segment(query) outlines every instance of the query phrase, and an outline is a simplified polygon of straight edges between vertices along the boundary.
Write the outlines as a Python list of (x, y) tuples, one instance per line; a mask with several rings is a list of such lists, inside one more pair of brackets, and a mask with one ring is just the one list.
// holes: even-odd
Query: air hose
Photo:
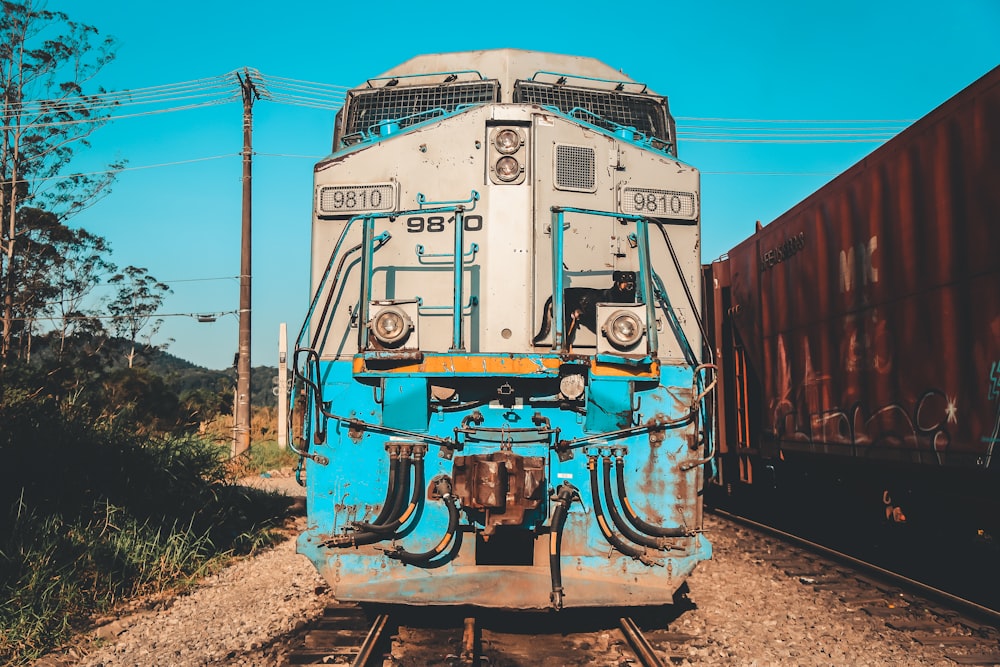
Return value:
[(590, 473), (591, 489), (593, 501), (595, 518), (602, 534), (612, 547), (621, 553), (648, 565), (655, 565), (659, 563), (647, 555), (645, 548), (638, 547), (627, 543), (620, 538), (610, 529), (604, 515), (601, 505), (596, 460), (597, 456), (588, 456), (588, 469)]
[(389, 468), (388, 481), (385, 498), (378, 514), (370, 523), (377, 525), (384, 523), (390, 515), (394, 499), (399, 471), (399, 452), (398, 447), (393, 446), (389, 448), (389, 457), (390, 461)]
[[(394, 483), (390, 481), (393, 487), (391, 509), (385, 518), (385, 523), (380, 524), (361, 522), (354, 522), (352, 532), (337, 535), (324, 543), (325, 546), (342, 547), (358, 546), (376, 543), (389, 538), (402, 522), (400, 517), (403, 513), (403, 503), (410, 489), (410, 472), (412, 465), (409, 451), (404, 449), (400, 454), (398, 460), (398, 473), (389, 480), (395, 479)], [(419, 453), (420, 460), (416, 470), (420, 478), (414, 486), (414, 496), (419, 500), (419, 494), (423, 484), (422, 477), (422, 453)]]
[(415, 553), (407, 551), (402, 547), (397, 545), (394, 550), (385, 550), (386, 556), (411, 565), (424, 565), (440, 554), (445, 551), (454, 538), (459, 522), (459, 512), (456, 500), (452, 493), (452, 485), (449, 477), (443, 476), (436, 481), (435, 488), (447, 508), (449, 518), (445, 536), (431, 549), (425, 552)]
[(555, 504), (550, 524), (550, 550), (549, 557), (552, 588), (550, 595), (550, 601), (554, 609), (558, 610), (563, 608), (563, 592), (561, 574), (561, 542), (563, 529), (569, 508), (574, 500), (580, 500), (579, 489), (564, 481), (552, 497)]
[[(354, 524), (355, 529), (364, 532), (374, 532), (379, 534), (388, 535), (394, 532), (413, 515), (419, 505), (424, 484), (424, 463), (422, 450), (414, 450), (412, 460), (412, 466), (414, 473), (414, 478), (412, 486), (412, 493), (409, 504), (402, 512), (393, 514), (391, 519), (382, 524), (358, 523)], [(406, 495), (407, 488), (401, 492), (397, 499), (397, 508), (401, 508), (402, 502)], [(410, 482), (408, 473), (404, 482)]]
[[(602, 466), (604, 490), (609, 515), (613, 523), (626, 539), (640, 545), (660, 550), (667, 550), (669, 546), (664, 537), (656, 537), (640, 533), (625, 521), (619, 512), (612, 492), (611, 475), (611, 463), (610, 456), (604, 456)], [(619, 496), (622, 496), (623, 484), (619, 488)]]
[(663, 527), (650, 524), (638, 517), (627, 497), (624, 479), (624, 460), (620, 453), (616, 457), (616, 466), (618, 494), (628, 520), (634, 527), (648, 535), (671, 538), (690, 536), (693, 532), (684, 527)]

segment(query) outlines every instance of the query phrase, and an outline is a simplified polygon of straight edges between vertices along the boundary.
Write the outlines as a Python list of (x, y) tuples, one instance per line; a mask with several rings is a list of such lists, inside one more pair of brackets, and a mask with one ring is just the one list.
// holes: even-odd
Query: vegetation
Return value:
[(101, 37), (95, 27), (72, 21), (65, 13), (49, 11), (38, 0), (3, 1), (0, 19), (0, 178), (0, 224), (3, 252), (0, 256), (0, 294), (2, 298), (2, 335), (0, 339), (0, 357), (6, 361), (14, 348), (16, 331), (23, 331), (50, 305), (42, 298), (51, 281), (36, 286), (37, 270), (47, 272), (60, 263), (60, 256), (30, 247), (43, 237), (42, 247), (55, 245), (60, 239), (51, 232), (70, 232), (64, 222), (109, 192), (109, 187), (124, 163), (111, 164), (104, 173), (66, 175), (77, 150), (88, 146), (88, 138), (110, 119), (111, 108), (103, 102), (103, 88), (87, 93), (84, 88), (115, 57), (115, 40)]
[[(235, 371), (208, 371), (171, 356), (154, 339), (158, 326), (156, 314), (170, 288), (138, 266), (116, 267), (107, 240), (69, 224), (74, 214), (106, 194), (124, 161), (98, 173), (75, 173), (69, 164), (93, 132), (109, 121), (112, 107), (101, 89), (86, 92), (90, 80), (114, 58), (114, 41), (60, 12), (47, 11), (42, 0), (0, 1), (0, 409), (0, 468), (8, 476), (0, 486), (0, 665), (25, 664), (59, 642), (89, 618), (132, 597), (180, 587), (233, 555), (249, 552), (274, 538), (272, 528), (284, 519), (286, 498), (252, 491), (235, 484), (236, 476), (256, 466), (266, 469), (288, 465), (272, 444), (253, 449), (239, 467), (228, 461)], [(274, 369), (258, 368), (252, 373), (253, 439), (274, 440)], [(117, 288), (108, 301), (93, 300), (93, 289), (104, 282)]]
[(80, 332), (34, 337), (32, 361), (15, 360), (0, 371), (0, 468), (9, 476), (0, 487), (0, 665), (24, 665), (59, 643), (94, 615), (134, 597), (183, 586), (236, 554), (246, 553), (274, 539), (273, 529), (284, 520), (287, 499), (236, 485), (239, 476), (292, 466), (298, 460), (275, 446), (275, 398), (271, 390), (275, 368), (255, 368), (255, 401), (270, 403), (256, 408), (250, 428), (254, 447), (236, 464), (228, 460), (232, 435), (233, 371), (208, 371), (156, 350), (143, 357), (143, 365), (129, 368), (123, 352), (133, 341)]

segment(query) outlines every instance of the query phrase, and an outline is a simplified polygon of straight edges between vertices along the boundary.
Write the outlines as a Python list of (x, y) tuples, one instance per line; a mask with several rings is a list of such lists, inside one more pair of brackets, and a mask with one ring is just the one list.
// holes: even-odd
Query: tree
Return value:
[(104, 103), (100, 87), (94, 94), (84, 94), (84, 86), (114, 58), (115, 40), (100, 37), (97, 28), (70, 20), (65, 13), (46, 10), (40, 0), (2, 1), (0, 23), (0, 151), (0, 270), (0, 292), (3, 298), (0, 355), (5, 363), (11, 350), (14, 327), (14, 292), (20, 278), (15, 260), (21, 230), (21, 209), (26, 206), (52, 212), (61, 222), (106, 194), (122, 162), (112, 164), (104, 174), (64, 174), (77, 149), (89, 146), (88, 137), (110, 119), (111, 104)]
[[(130, 351), (127, 355), (129, 369), (132, 368), (137, 351), (136, 344), (140, 336), (162, 304), (166, 295), (172, 291), (169, 286), (158, 281), (148, 273), (147, 269), (128, 265), (123, 271), (110, 279), (108, 283), (119, 286), (116, 295), (108, 307), (112, 320), (112, 328), (118, 335), (131, 341)], [(155, 320), (147, 332), (147, 347), (151, 347), (151, 341), (163, 320)]]
[(60, 341), (59, 356), (63, 354), (67, 337), (78, 331), (87, 329), (91, 331), (100, 324), (94, 313), (84, 307), (84, 301), (107, 274), (114, 272), (117, 268), (107, 257), (111, 250), (106, 240), (81, 228), (68, 230), (68, 234), (53, 242), (58, 258), (49, 276), (52, 296), (44, 311), (55, 319)]
[(94, 328), (96, 314), (84, 308), (84, 300), (115, 266), (107, 258), (110, 248), (105, 240), (81, 228), (73, 229), (60, 222), (54, 213), (31, 207), (21, 207), (18, 217), (19, 234), (16, 252), (9, 264), (19, 279), (9, 289), (12, 314), (12, 333), (19, 337), (21, 355), (29, 362), (33, 334), (38, 333), (36, 322), (54, 322), (44, 327), (57, 330), (59, 337), (59, 354), (61, 358), (67, 337), (82, 327)]
[(49, 274), (60, 259), (55, 243), (64, 239), (71, 232), (57, 221), (54, 215), (45, 211), (29, 207), (22, 207), (18, 213), (19, 239), (16, 253), (8, 259), (8, 273), (18, 275), (17, 283), (5, 286), (5, 301), (11, 312), (11, 334), (20, 334), (21, 347), (26, 359), (30, 360), (31, 342), (38, 317), (45, 311), (49, 301), (56, 294), (49, 280)]

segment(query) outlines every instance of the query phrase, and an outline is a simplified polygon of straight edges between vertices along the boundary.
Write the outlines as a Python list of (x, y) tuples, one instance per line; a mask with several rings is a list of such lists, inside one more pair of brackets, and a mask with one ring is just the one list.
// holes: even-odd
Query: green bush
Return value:
[(16, 386), (6, 385), (0, 391), (0, 468), (12, 476), (0, 489), (0, 664), (25, 664), (61, 641), (90, 616), (132, 597), (183, 585), (232, 554), (245, 553), (276, 539), (270, 529), (283, 519), (288, 502), (284, 497), (235, 486), (228, 471), (227, 448), (190, 436), (175, 437), (145, 434), (121, 414), (99, 420), (85, 410)]

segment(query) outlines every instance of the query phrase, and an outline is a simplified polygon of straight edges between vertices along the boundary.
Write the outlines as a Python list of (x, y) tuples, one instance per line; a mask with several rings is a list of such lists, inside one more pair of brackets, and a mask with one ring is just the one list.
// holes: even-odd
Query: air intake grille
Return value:
[[(600, 125), (600, 119), (622, 126), (635, 128), (648, 136), (657, 138), (668, 144), (673, 144), (673, 121), (668, 112), (665, 98), (647, 95), (639, 95), (620, 92), (577, 88), (531, 81), (520, 80), (515, 83), (513, 99), (515, 103), (535, 104), (545, 106), (554, 106), (567, 115), (575, 108), (583, 108), (601, 119), (584, 116), (580, 118)], [(606, 129), (614, 129), (609, 124)]]
[(567, 145), (556, 145), (555, 164), (555, 188), (563, 190), (589, 192), (595, 192), (595, 150), (590, 147), (586, 147)]
[(347, 117), (343, 132), (345, 144), (360, 141), (362, 132), (367, 132), (382, 121), (397, 121), (400, 129), (431, 118), (437, 108), (449, 114), (462, 105), (475, 105), (498, 101), (499, 87), (498, 81), (476, 81), (430, 86), (384, 87), (376, 89), (351, 91), (347, 103)]

